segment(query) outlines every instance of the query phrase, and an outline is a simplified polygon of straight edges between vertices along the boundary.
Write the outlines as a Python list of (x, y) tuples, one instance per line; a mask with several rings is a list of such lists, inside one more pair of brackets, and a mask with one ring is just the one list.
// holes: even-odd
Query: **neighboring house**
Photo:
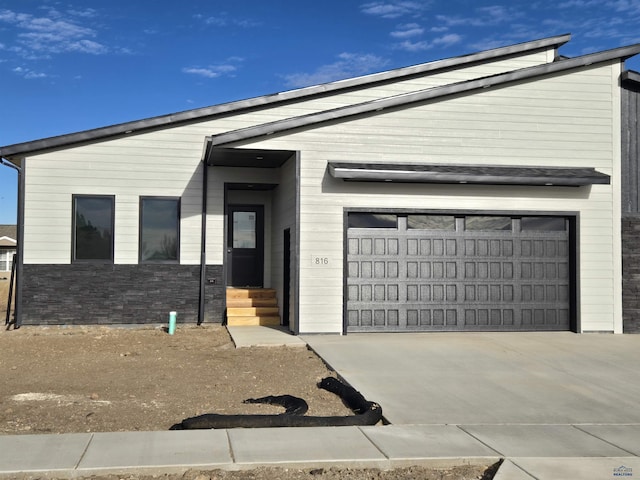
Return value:
[(226, 304), (226, 287), (264, 287), (276, 290), (282, 323), (296, 333), (320, 332), (546, 330), (623, 332), (622, 205), (623, 151), (623, 100), (631, 91), (620, 84), (634, 75), (624, 72), (624, 59), (640, 53), (640, 44), (572, 58), (561, 57), (557, 50), (571, 38), (564, 35), (306, 88), (0, 148), (0, 156), (20, 169), (21, 250), (17, 315), (22, 324), (165, 323), (169, 311), (176, 310), (180, 322), (223, 322), (234, 308)]
[(17, 245), (17, 229), (16, 225), (0, 225), (0, 278), (9, 277), (12, 267), (13, 261), (13, 257), (16, 253)]

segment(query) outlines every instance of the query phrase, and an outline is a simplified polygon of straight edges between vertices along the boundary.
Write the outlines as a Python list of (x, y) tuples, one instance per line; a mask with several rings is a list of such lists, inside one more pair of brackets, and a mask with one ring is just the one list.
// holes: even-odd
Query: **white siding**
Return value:
[[(291, 227), (292, 248), (299, 248), (299, 314), (301, 332), (338, 332), (342, 331), (343, 209), (349, 207), (410, 209), (576, 211), (580, 213), (580, 268), (581, 330), (621, 330), (620, 282), (621, 278), (619, 190), (620, 122), (618, 85), (619, 63), (615, 63), (513, 85), (427, 102), (243, 146), (300, 150), (300, 198), (295, 185), (297, 163), (291, 160), (281, 169), (256, 169), (210, 168), (208, 189), (207, 254), (208, 264), (223, 264), (225, 252), (224, 223), (224, 182), (265, 182), (281, 184), (271, 197), (273, 221), (271, 259), (273, 285), (281, 285), (282, 230)], [(196, 264), (200, 261), (202, 174), (201, 154), (205, 136), (462, 80), (496, 74), (552, 61), (551, 50), (451, 71), (227, 117), (68, 149), (27, 158), (26, 167), (24, 262), (29, 263), (70, 263), (71, 245), (71, 198), (73, 194), (103, 194), (116, 196), (115, 263), (137, 263), (139, 195), (181, 196), (181, 263)], [(559, 188), (368, 184), (345, 183), (327, 177), (326, 164), (330, 161), (572, 166), (592, 166), (613, 177), (613, 185), (573, 188)], [(312, 263), (312, 256), (327, 258), (329, 263), (319, 266)], [(301, 223), (295, 227), (296, 213)]]
[[(205, 137), (213, 134), (375, 99), (455, 81), (465, 80), (549, 62), (553, 49), (540, 52), (523, 54), (515, 57), (462, 68), (458, 70), (337, 94), (215, 120), (72, 148), (27, 158), (26, 162), (25, 258), (24, 263), (69, 263), (71, 255), (71, 194), (116, 194), (115, 263), (138, 263), (138, 198), (142, 195), (182, 196), (181, 249), (181, 264), (195, 264), (200, 262), (201, 167), (200, 162)], [(213, 174), (209, 183), (208, 258), (208, 263), (221, 264), (224, 258), (223, 219), (223, 191), (218, 189), (224, 182)], [(258, 178), (266, 172), (261, 170), (253, 177)], [(242, 170), (242, 179), (249, 172)]]
[(139, 196), (181, 196), (181, 233), (180, 256), (182, 264), (198, 264), (199, 260), (202, 165), (200, 161), (202, 146), (194, 142), (188, 149), (185, 144), (176, 149), (156, 147), (152, 138), (142, 136), (85, 146), (28, 158), (26, 163), (24, 263), (71, 263), (72, 194), (115, 195), (115, 204), (114, 262), (120, 264), (138, 264)]
[[(620, 331), (621, 315), (619, 285), (621, 281), (620, 249), (619, 190), (615, 175), (610, 185), (575, 188), (414, 185), (349, 183), (327, 178), (326, 169), (328, 160), (397, 163), (415, 162), (592, 167), (610, 175), (619, 174), (619, 101), (615, 79), (621, 70), (617, 62), (607, 66), (585, 68), (573, 73), (436, 101), (313, 129), (254, 144), (251, 147), (297, 149), (301, 150), (300, 245), (300, 322), (301, 332), (338, 332), (342, 330), (343, 226), (343, 207), (412, 209), (425, 208), (457, 210), (526, 211), (577, 211), (580, 216), (580, 301), (582, 330)], [(312, 254), (329, 258), (329, 264), (320, 269), (311, 265)]]
[(290, 311), (290, 329), (296, 331), (295, 319), (296, 291), (296, 256), (295, 258), (297, 233), (296, 224), (297, 198), (296, 180), (297, 160), (295, 156), (287, 161), (280, 170), (280, 178), (278, 187), (273, 191), (273, 213), (272, 246), (272, 288), (276, 288), (281, 314), (284, 306), (283, 289), (284, 274), (283, 270), (284, 258), (284, 229), (290, 229), (290, 258), (291, 262), (289, 307)]

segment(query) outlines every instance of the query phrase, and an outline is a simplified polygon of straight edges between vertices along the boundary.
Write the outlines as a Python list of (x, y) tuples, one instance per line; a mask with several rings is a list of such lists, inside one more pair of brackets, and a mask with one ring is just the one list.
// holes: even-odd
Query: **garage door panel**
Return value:
[[(473, 229), (459, 228), (470, 222), (451, 221), (451, 216), (441, 222), (433, 215), (413, 225), (458, 225), (458, 231), (452, 228), (433, 230), (406, 227), (412, 222), (399, 214), (396, 228), (354, 228), (347, 231), (347, 293), (346, 322), (348, 331), (422, 331), (457, 330), (568, 330), (570, 326), (570, 270), (567, 219), (560, 217), (524, 222), (517, 218), (483, 216), (480, 221), (471, 222)], [(540, 230), (540, 225), (552, 225), (549, 231)], [(492, 226), (503, 230), (491, 230)]]

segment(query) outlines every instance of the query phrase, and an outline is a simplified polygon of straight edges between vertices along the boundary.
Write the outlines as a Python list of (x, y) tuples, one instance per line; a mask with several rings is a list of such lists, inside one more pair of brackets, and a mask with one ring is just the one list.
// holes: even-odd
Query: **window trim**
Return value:
[[(180, 264), (181, 238), (181, 222), (182, 218), (181, 205), (182, 207), (181, 197), (177, 196), (149, 196), (139, 196), (138, 223), (138, 264)], [(176, 260), (143, 260), (142, 255), (142, 247), (143, 237), (142, 233), (143, 229), (143, 200), (173, 200), (177, 202), (177, 256)]]
[[(115, 195), (104, 195), (82, 194), (72, 194), (72, 207), (71, 211), (72, 221), (71, 257), (72, 263), (106, 264), (114, 264), (115, 226)], [(110, 259), (78, 259), (76, 256), (77, 236), (76, 227), (76, 218), (77, 200), (82, 198), (107, 199), (111, 201), (111, 212), (110, 227), (111, 231), (110, 252)]]

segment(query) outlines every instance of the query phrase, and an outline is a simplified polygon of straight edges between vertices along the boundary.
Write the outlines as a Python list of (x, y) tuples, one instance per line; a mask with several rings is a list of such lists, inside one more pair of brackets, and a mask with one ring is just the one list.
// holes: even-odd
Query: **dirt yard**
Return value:
[[(6, 311), (9, 289), (9, 284), (10, 272), (7, 273), (3, 272), (0, 275), (0, 320), (3, 326), (6, 318)], [(15, 298), (12, 301), (12, 312), (13, 310), (13, 306)], [(7, 279), (4, 278), (6, 275)]]
[[(166, 430), (185, 418), (205, 413), (236, 414), (283, 413), (282, 406), (246, 404), (242, 400), (270, 395), (293, 395), (305, 399), (310, 407), (307, 415), (352, 415), (336, 395), (317, 388), (317, 381), (327, 376), (336, 376), (314, 353), (304, 348), (280, 347), (235, 349), (224, 326), (180, 326), (173, 336), (158, 327), (24, 327), (0, 333), (0, 435), (10, 435), (151, 430)], [(116, 476), (90, 477), (94, 480), (143, 479), (159, 478), (165, 480), (254, 479), (258, 480), (275, 478), (293, 480), (305, 478), (324, 479), (348, 478), (353, 479), (487, 479), (484, 467), (464, 466), (457, 470), (437, 471), (415, 467), (409, 471), (317, 470), (313, 471), (257, 469), (249, 472), (188, 472), (183, 476)]]
[(170, 336), (162, 328), (64, 327), (25, 327), (0, 334), (0, 383), (3, 387), (0, 402), (0, 434), (97, 432), (149, 430), (165, 430), (184, 418), (207, 413), (233, 414), (282, 413), (284, 408), (271, 405), (243, 404), (243, 399), (288, 394), (306, 399), (309, 405), (308, 415), (350, 415), (337, 396), (316, 387), (316, 381), (332, 374), (318, 357), (305, 348), (271, 348), (235, 349), (225, 328), (220, 326), (182, 327)]

